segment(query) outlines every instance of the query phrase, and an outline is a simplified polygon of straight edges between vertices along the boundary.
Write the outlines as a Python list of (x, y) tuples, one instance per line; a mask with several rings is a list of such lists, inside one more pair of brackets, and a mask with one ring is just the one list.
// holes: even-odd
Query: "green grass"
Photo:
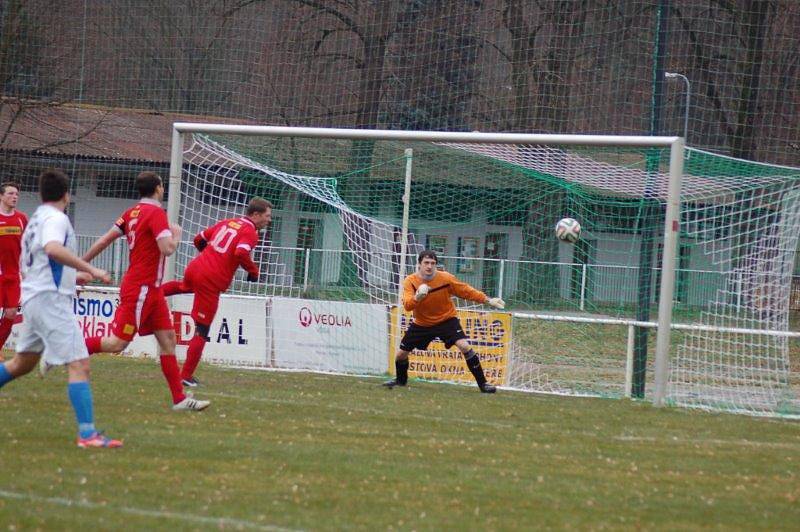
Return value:
[(0, 390), (0, 522), (9, 529), (244, 529), (280, 527), (311, 530), (376, 529), (430, 530), (451, 529), (611, 528), (728, 529), (793, 529), (800, 520), (800, 423), (670, 409), (655, 410), (648, 404), (620, 400), (582, 399), (507, 392), (487, 397), (471, 387), (413, 382), (409, 389), (385, 390), (376, 379), (200, 367), (205, 386), (196, 395), (214, 401), (210, 409), (201, 413), (176, 413), (168, 410), (167, 392), (157, 364), (151, 360), (98, 357), (93, 360), (95, 408), (99, 426), (126, 440), (124, 449), (82, 451), (73, 446), (74, 419), (66, 397), (64, 370), (54, 370), (43, 382), (31, 375)]

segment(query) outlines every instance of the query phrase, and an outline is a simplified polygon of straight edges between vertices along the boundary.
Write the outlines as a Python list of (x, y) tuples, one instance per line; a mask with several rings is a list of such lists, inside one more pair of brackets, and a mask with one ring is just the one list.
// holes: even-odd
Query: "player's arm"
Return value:
[(206, 238), (204, 236), (204, 232), (202, 232), (197, 234), (194, 238), (193, 243), (197, 250), (201, 252), (204, 250), (208, 243)]
[(160, 215), (155, 222), (154, 231), (157, 245), (162, 255), (169, 256), (175, 252), (180, 242), (182, 231), (180, 225), (169, 223), (167, 220), (166, 214), (160, 211)]
[(421, 299), (417, 299), (416, 295), (417, 289), (413, 285), (410, 278), (407, 277), (403, 282), (403, 295), (402, 297), (403, 305), (406, 311), (412, 311), (416, 308), (418, 304)]
[(252, 259), (251, 254), (252, 249), (257, 242), (257, 234), (252, 234), (242, 239), (237, 245), (235, 249), (234, 254), (238, 261), (240, 266), (248, 272), (248, 281), (255, 282), (259, 280), (259, 269)]
[(450, 278), (448, 279), (451, 289), (451, 293), (461, 298), (483, 304), (487, 302), (489, 298), (485, 293), (476, 289), (467, 283), (462, 281), (448, 272), (441, 272)]
[[(94, 267), (90, 264), (74, 254), (67, 248), (57, 241), (50, 241), (43, 247), (49, 258), (59, 263), (77, 270), (88, 274), (93, 278), (97, 278), (108, 284), (111, 280), (110, 275), (104, 270)], [(82, 276), (78, 279), (86, 282), (86, 277)]]
[(483, 292), (476, 289), (467, 283), (461, 281), (454, 276), (452, 276), (451, 283), (452, 291), (456, 296), (483, 304), (487, 304), (493, 307), (500, 309), (504, 308), (505, 304), (503, 300), (499, 298), (490, 298)]
[(42, 231), (41, 240), (45, 252), (49, 258), (61, 264), (89, 274), (93, 277), (101, 280), (106, 283), (111, 283), (110, 275), (105, 271), (94, 267), (86, 261), (75, 255), (72, 251), (62, 244), (66, 239), (67, 229), (62, 223), (53, 223), (51, 224), (46, 224)]
[(202, 252), (208, 244), (209, 241), (214, 233), (214, 230), (221, 224), (217, 223), (215, 225), (208, 227), (196, 235), (193, 240), (194, 245), (198, 251)]
[(87, 252), (82, 256), (82, 260), (88, 262), (92, 260), (109, 246), (118, 238), (124, 234), (118, 225), (114, 225), (103, 235), (95, 241)]

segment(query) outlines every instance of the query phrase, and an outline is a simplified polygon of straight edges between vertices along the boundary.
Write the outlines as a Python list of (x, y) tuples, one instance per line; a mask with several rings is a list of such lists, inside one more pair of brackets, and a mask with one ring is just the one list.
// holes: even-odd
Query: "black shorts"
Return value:
[(420, 326), (412, 322), (402, 339), (400, 343), (400, 349), (409, 352), (418, 349), (425, 350), (431, 341), (438, 338), (443, 342), (448, 349), (459, 340), (468, 338), (464, 332), (459, 320), (456, 316), (438, 324), (428, 327)]

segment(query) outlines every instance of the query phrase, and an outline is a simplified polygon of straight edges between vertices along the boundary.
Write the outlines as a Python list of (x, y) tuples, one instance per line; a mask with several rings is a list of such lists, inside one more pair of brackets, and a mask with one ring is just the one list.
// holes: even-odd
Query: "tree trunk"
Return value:
[(511, 36), (511, 74), (514, 105), (512, 123), (512, 130), (518, 132), (525, 132), (531, 129), (533, 104), (528, 75), (532, 57), (535, 50), (534, 43), (536, 32), (532, 32), (524, 17), (524, 8), (525, 0), (507, 0), (503, 15), (503, 21)]
[(756, 146), (754, 121), (758, 111), (759, 86), (761, 81), (761, 66), (763, 58), (764, 37), (770, 3), (766, 0), (750, 0), (745, 7), (746, 17), (744, 23), (747, 28), (747, 52), (744, 78), (737, 116), (737, 125), (731, 145), (733, 157), (747, 159), (755, 159)]

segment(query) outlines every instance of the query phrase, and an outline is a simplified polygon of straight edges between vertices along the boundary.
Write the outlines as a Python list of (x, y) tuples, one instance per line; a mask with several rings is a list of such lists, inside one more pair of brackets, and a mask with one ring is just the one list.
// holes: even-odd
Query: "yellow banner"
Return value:
[[(507, 375), (509, 351), (511, 340), (511, 315), (507, 313), (458, 310), (458, 317), (471, 345), (479, 357), (487, 379), (491, 384), (500, 385), (505, 383)], [(434, 339), (425, 351), (415, 350), (410, 354), (409, 376), (428, 379), (464, 382), (474, 382), (474, 378), (466, 366), (463, 356), (455, 345), (448, 350), (439, 339)], [(395, 306), (391, 312), (390, 357), (389, 366), (394, 372), (394, 357), (402, 337), (410, 325), (412, 314), (408, 312), (400, 312), (400, 308)]]

